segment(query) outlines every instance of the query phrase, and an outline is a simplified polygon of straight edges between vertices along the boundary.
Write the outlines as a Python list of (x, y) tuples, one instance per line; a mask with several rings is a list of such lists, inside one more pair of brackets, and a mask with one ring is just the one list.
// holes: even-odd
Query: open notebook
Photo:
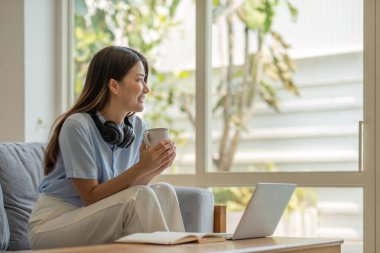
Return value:
[(115, 241), (121, 243), (137, 243), (158, 244), (171, 245), (184, 243), (191, 242), (205, 243), (218, 242), (225, 241), (225, 237), (222, 235), (211, 234), (205, 233), (200, 233), (178, 232), (154, 232), (152, 233), (137, 233), (125, 236)]

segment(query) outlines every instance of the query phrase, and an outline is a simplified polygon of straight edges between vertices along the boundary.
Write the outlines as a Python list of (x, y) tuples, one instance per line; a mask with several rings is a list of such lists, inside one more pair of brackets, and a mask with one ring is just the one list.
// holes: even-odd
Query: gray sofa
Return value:
[[(29, 249), (27, 230), (27, 224), (30, 213), (38, 197), (38, 186), (43, 176), (42, 166), (42, 162), (45, 144), (41, 143), (0, 143), (0, 250), (22, 250)], [(176, 186), (175, 188), (177, 193), (184, 222), (186, 231), (193, 232), (212, 232), (213, 228), (213, 210), (214, 202), (213, 195), (208, 191), (204, 189)]]

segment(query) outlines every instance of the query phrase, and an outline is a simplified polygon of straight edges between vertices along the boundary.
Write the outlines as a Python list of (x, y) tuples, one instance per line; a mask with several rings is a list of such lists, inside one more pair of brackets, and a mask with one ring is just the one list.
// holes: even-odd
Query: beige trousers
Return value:
[(158, 183), (148, 186), (133, 186), (89, 206), (79, 208), (61, 200), (44, 194), (40, 195), (36, 205), (32, 212), (29, 221), (29, 239), (32, 249), (63, 247), (110, 243), (124, 235), (140, 232), (169, 231), (185, 231), (177, 197), (174, 188), (170, 185), (166, 183)]

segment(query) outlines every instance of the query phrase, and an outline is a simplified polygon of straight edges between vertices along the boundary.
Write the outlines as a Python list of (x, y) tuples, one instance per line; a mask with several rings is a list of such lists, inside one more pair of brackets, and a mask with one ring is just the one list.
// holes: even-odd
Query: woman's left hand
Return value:
[(176, 156), (176, 147), (175, 143), (171, 141), (172, 146), (172, 150), (174, 151), (170, 156), (165, 159), (164, 163), (159, 169), (160, 173), (171, 166)]

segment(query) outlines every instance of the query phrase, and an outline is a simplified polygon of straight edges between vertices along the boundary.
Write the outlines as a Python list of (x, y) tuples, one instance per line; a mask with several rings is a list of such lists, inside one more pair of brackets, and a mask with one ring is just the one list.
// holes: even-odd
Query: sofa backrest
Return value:
[[(38, 197), (38, 187), (43, 176), (43, 168), (42, 164), (45, 147), (45, 143), (0, 143), (0, 189), (2, 190), (4, 210), (0, 210), (0, 214), (5, 211), (6, 217), (0, 217), (0, 225), (4, 230), (4, 238), (0, 233), (0, 242), (5, 241), (1, 246), (6, 247), (7, 235), (6, 222), (9, 226), (9, 241), (8, 250), (22, 250), (30, 248), (28, 240), (27, 227), (29, 217)], [(0, 209), (3, 207), (0, 202)]]

